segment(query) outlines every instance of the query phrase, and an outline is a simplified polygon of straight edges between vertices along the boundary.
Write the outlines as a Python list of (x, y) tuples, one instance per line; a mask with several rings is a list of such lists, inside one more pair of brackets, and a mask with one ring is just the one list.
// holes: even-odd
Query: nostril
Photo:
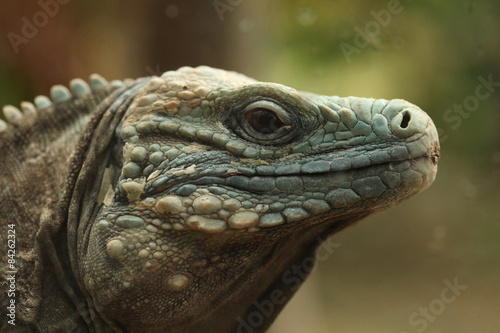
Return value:
[(400, 126), (402, 129), (407, 128), (411, 119), (411, 116), (409, 111), (403, 111), (403, 115), (402, 120)]
[(391, 119), (391, 129), (393, 133), (397, 136), (401, 138), (407, 138), (417, 133), (423, 133), (430, 121), (430, 119), (425, 112), (410, 105), (400, 109)]

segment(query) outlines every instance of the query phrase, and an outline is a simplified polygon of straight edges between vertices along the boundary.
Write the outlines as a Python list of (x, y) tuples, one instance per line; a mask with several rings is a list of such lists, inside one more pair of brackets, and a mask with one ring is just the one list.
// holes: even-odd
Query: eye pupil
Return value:
[(284, 124), (273, 111), (261, 108), (253, 109), (246, 113), (246, 119), (249, 125), (255, 130), (260, 133), (265, 134), (270, 134), (274, 133), (284, 125)]

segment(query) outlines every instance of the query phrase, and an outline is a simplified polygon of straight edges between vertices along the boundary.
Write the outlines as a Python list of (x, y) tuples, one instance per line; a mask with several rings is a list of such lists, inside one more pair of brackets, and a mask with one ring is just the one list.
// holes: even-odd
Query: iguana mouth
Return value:
[[(286, 177), (316, 177), (327, 176), (331, 178), (337, 173), (355, 172), (366, 173), (371, 169), (383, 166), (387, 170), (395, 169), (390, 166), (400, 163), (429, 159), (435, 167), (440, 156), (438, 143), (434, 143), (424, 154), (411, 158), (391, 158), (387, 149), (381, 149), (373, 152), (372, 156), (377, 162), (372, 162), (368, 159), (355, 159), (348, 157), (337, 157), (330, 160), (325, 159), (315, 160), (302, 164), (283, 164), (275, 166), (273, 172), (271, 166), (267, 165), (257, 166), (253, 168), (230, 165), (223, 165), (213, 168), (207, 168), (199, 170), (195, 167), (193, 171), (180, 176), (159, 176), (146, 184), (143, 197), (152, 197), (169, 193), (174, 193), (187, 184), (202, 186), (221, 185), (252, 193), (264, 193), (277, 189), (269, 182), (260, 189), (257, 183), (261, 180), (268, 180)], [(298, 190), (301, 188), (293, 188), (288, 191)], [(386, 156), (386, 160), (382, 158), (376, 156)], [(286, 188), (282, 188), (282, 192), (286, 192)], [(190, 191), (180, 191), (184, 194)]]
[[(369, 171), (374, 169), (387, 170), (396, 170), (398, 165), (405, 162), (415, 163), (420, 161), (429, 160), (433, 165), (437, 165), (439, 155), (435, 154), (429, 155), (426, 154), (419, 157), (410, 159), (389, 161), (370, 165), (339, 170), (310, 173), (294, 173), (275, 175), (252, 175), (236, 172), (220, 176), (194, 176), (178, 181), (174, 180), (164, 189), (146, 194), (148, 197), (153, 196), (171, 194), (177, 194), (186, 196), (190, 194), (190, 190), (186, 188), (186, 184), (192, 185), (192, 190), (199, 186), (207, 187), (213, 190), (220, 186), (250, 193), (261, 195), (269, 194), (273, 192), (292, 193), (299, 191), (306, 192), (315, 188), (304, 185), (310, 183), (322, 184), (331, 188), (337, 188), (342, 186), (338, 183), (334, 185), (327, 179), (335, 179), (335, 175), (353, 173), (364, 174), (377, 173)], [(427, 177), (434, 172), (433, 170)]]
[(434, 165), (437, 166), (438, 162), (440, 158), (440, 147), (439, 142), (435, 142), (432, 146), (424, 156), (425, 156), (429, 157)]

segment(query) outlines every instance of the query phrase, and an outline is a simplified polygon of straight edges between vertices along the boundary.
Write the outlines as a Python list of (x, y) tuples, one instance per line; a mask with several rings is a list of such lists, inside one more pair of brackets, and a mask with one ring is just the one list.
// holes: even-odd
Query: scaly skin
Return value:
[[(43, 193), (48, 199), (29, 207), (36, 216), (27, 222), (31, 231), (24, 236), (19, 253), (30, 252), (22, 246), (35, 247), (35, 259), (23, 258), (23, 267), (30, 267), (42, 258), (54, 267), (34, 275), (42, 287), (57, 290), (71, 300), (53, 305), (74, 307), (75, 316), (64, 316), (63, 323), (91, 331), (172, 332), (244, 332), (249, 327), (255, 332), (265, 331), (308, 273), (293, 268), (312, 257), (319, 241), (368, 215), (388, 208), (428, 187), (435, 179), (439, 149), (438, 136), (432, 120), (416, 106), (402, 100), (329, 97), (300, 92), (278, 84), (258, 82), (239, 74), (205, 67), (185, 67), (156, 77), (109, 84), (94, 75), (90, 89), (81, 81), (71, 83), (73, 96), (60, 85), (52, 89), (52, 101), (42, 97), (35, 101), (40, 115), (46, 112), (49, 121), (59, 113), (61, 129), (50, 134), (60, 143), (54, 145), (41, 135), (43, 128), (31, 129), (41, 122), (39, 118), (24, 131), (47, 153), (37, 162), (27, 155), (12, 157), (25, 171), (5, 176), (2, 180), (4, 202), (8, 204), (13, 192), (26, 199), (23, 180), (44, 182), (28, 199)], [(19, 324), (38, 325), (42, 329), (62, 327), (43, 324), (43, 304), (37, 303), (38, 316), (18, 315)], [(15, 143), (10, 125), (0, 122), (6, 141), (4, 155), (29, 147), (29, 142), (22, 147)], [(29, 122), (14, 108), (9, 107), (4, 112), (12, 124)], [(21, 217), (7, 204), (2, 204), (6, 225)], [(56, 164), (59, 175), (47, 176), (47, 163)], [(60, 287), (42, 282), (48, 276), (58, 277)], [(66, 109), (79, 109), (71, 122)], [(0, 170), (7, 170), (14, 162), (10, 160), (0, 165)], [(20, 283), (21, 298), (25, 297), (27, 285)], [(263, 320), (255, 322), (256, 310)], [(24, 104), (24, 112), (35, 111)]]

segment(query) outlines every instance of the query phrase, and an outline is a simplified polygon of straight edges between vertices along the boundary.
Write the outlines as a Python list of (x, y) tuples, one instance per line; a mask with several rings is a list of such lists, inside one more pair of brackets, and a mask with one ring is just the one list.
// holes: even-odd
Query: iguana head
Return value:
[[(119, 126), (107, 130), (115, 132), (112, 148), (101, 163), (105, 171), (94, 180), (100, 185), (97, 207), (87, 225), (78, 231), (78, 274), (89, 298), (102, 318), (116, 330), (189, 332), (242, 330), (244, 324), (256, 332), (265, 330), (308, 273), (291, 269), (297, 264), (314, 257), (314, 251), (321, 239), (370, 214), (386, 209), (428, 187), (435, 179), (439, 149), (437, 132), (430, 118), (416, 106), (402, 100), (327, 97), (297, 91), (279, 84), (258, 82), (236, 73), (204, 67), (185, 68), (145, 80), (132, 96)], [(248, 321), (258, 311), (263, 321)]]

